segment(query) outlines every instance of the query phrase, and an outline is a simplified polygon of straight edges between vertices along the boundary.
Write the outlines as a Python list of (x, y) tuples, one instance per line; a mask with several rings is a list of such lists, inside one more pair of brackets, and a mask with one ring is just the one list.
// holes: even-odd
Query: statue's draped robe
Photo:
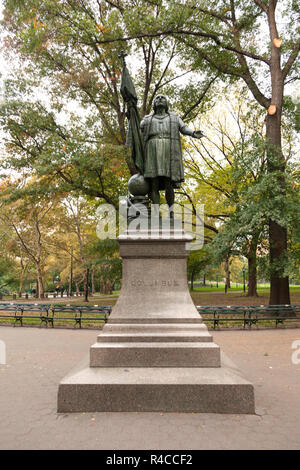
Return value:
[[(145, 156), (144, 173), (144, 178), (161, 178), (162, 183), (164, 176), (170, 178), (174, 187), (179, 187), (184, 180), (184, 175), (180, 137), (180, 133), (187, 135), (193, 135), (193, 130), (186, 126), (180, 117), (173, 113), (168, 113), (163, 119), (153, 113), (144, 117), (141, 123), (141, 128), (144, 141), (144, 152)], [(165, 189), (161, 183), (160, 189)]]

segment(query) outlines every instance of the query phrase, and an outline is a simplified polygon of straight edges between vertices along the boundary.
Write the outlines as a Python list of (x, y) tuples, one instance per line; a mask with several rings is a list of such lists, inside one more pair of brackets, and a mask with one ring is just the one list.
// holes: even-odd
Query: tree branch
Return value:
[(207, 92), (215, 80), (218, 78), (219, 74), (218, 74), (211, 80), (210, 80), (208, 84), (203, 91), (197, 100), (185, 113), (182, 117), (183, 120), (186, 120), (185, 119), (201, 102), (205, 96)]
[[(161, 31), (150, 33), (139, 33), (121, 38), (101, 39), (96, 38), (97, 40), (97, 44), (103, 44), (122, 41), (125, 42), (135, 39), (143, 38), (147, 37), (152, 38), (163, 36), (181, 35), (197, 37), (200, 37), (213, 40), (216, 44), (226, 50), (241, 54), (250, 58), (260, 61), (264, 62), (269, 66), (269, 61), (265, 57), (237, 48), (225, 43), (220, 40), (218, 35), (213, 33), (209, 33), (196, 31), (186, 30), (175, 30), (171, 30)], [(95, 44), (93, 43), (86, 42), (87, 45), (93, 46)]]
[(295, 45), (292, 52), (285, 65), (283, 68), (282, 75), (283, 73), (283, 79), (285, 80), (297, 57), (300, 50), (300, 42), (296, 44)]
[(257, 5), (266, 13), (268, 13), (268, 8), (266, 4), (264, 4), (262, 0), (254, 0)]
[(105, 2), (106, 3), (110, 5), (112, 7), (117, 9), (122, 13), (124, 12), (124, 8), (121, 5), (117, 4), (110, 0), (104, 0)]

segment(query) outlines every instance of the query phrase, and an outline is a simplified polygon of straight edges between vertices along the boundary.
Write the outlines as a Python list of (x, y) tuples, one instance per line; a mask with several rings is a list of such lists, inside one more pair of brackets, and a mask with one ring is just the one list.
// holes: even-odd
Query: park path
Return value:
[(249, 331), (217, 331), (213, 333), (215, 342), (220, 345), (224, 353), (237, 364), (245, 377), (255, 385), (256, 415), (230, 415), (187, 413), (90, 413), (56, 414), (58, 383), (69, 371), (88, 354), (90, 345), (95, 342), (97, 334), (95, 330), (78, 330), (0, 327), (0, 339), (6, 344), (6, 365), (0, 365), (0, 449), (158, 449), (300, 449), (300, 365), (292, 364), (293, 343), (300, 340), (300, 329), (257, 330)]

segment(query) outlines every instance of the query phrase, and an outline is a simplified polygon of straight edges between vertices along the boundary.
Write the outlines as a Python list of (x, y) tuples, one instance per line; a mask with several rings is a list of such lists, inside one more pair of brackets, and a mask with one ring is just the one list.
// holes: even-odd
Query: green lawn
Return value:
[[(190, 292), (223, 292), (224, 294), (225, 289), (225, 285), (219, 283), (218, 287), (217, 288), (215, 284), (211, 288), (209, 282), (207, 286), (199, 287), (194, 287), (193, 291)], [(268, 293), (270, 290), (270, 286), (267, 284), (259, 284), (257, 290), (262, 293)], [(226, 291), (228, 292), (243, 291), (243, 285), (239, 283), (237, 287), (235, 283), (232, 283), (232, 287)], [(300, 292), (300, 286), (298, 285), (290, 285), (290, 292)], [(247, 285), (246, 287), (246, 294), (247, 292)]]

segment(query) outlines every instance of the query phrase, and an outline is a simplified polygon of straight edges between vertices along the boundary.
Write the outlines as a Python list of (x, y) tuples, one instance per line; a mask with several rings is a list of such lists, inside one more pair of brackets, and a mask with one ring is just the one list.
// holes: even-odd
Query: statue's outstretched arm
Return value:
[(184, 123), (180, 117), (179, 120), (179, 128), (180, 132), (184, 135), (188, 135), (195, 138), (199, 138), (199, 139), (205, 135), (199, 130), (194, 131), (194, 130), (190, 128), (185, 124)]

